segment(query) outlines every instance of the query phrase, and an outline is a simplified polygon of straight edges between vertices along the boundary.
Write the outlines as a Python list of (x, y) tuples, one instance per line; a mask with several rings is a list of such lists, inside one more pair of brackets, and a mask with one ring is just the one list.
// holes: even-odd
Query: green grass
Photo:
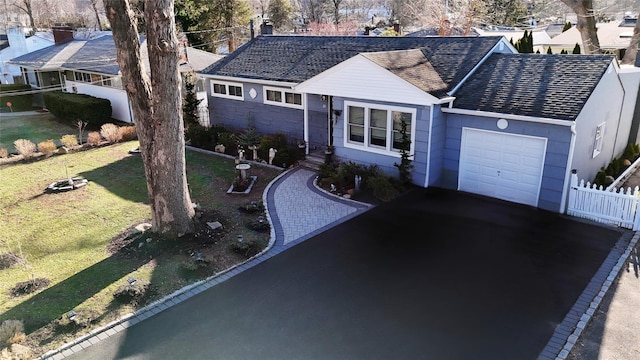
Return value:
[(63, 135), (72, 134), (78, 136), (78, 132), (77, 128), (63, 124), (57, 121), (56, 117), (48, 113), (25, 116), (4, 116), (0, 117), (0, 148), (6, 148), (10, 153), (15, 151), (14, 141), (20, 139), (26, 139), (31, 141), (37, 145), (39, 142), (52, 139), (60, 146), (60, 139)]
[[(105, 323), (134, 309), (129, 305), (114, 304), (113, 292), (130, 277), (151, 281), (159, 294), (167, 294), (189, 283), (179, 277), (180, 259), (169, 259), (165, 257), (143, 258), (111, 256), (106, 250), (109, 241), (129, 227), (149, 219), (151, 217), (141, 156), (127, 154), (138, 143), (134, 141), (63, 155), (59, 155), (43, 160), (0, 167), (0, 253), (12, 252), (27, 258), (24, 265), (0, 270), (0, 281), (4, 290), (0, 293), (0, 322), (7, 319), (19, 319), (24, 321), (27, 334), (40, 329), (71, 310), (90, 309), (102, 314), (97, 323)], [(245, 199), (226, 197), (224, 192), (235, 176), (233, 160), (187, 150), (187, 177), (193, 201), (221, 210), (224, 216), (236, 216), (237, 202)], [(33, 278), (48, 278), (52, 283), (47, 289), (23, 297), (11, 298), (7, 290), (15, 284)], [(51, 183), (69, 176), (84, 176), (90, 183), (80, 190), (56, 194), (47, 194), (42, 191)], [(39, 338), (39, 344), (48, 348), (56, 347), (79, 334), (61, 334), (53, 340)], [(262, 172), (259, 181), (262, 188), (280, 172), (272, 169), (254, 169)], [(230, 218), (229, 227), (234, 222), (241, 225), (244, 218)], [(259, 199), (262, 194), (256, 192), (253, 196)]]

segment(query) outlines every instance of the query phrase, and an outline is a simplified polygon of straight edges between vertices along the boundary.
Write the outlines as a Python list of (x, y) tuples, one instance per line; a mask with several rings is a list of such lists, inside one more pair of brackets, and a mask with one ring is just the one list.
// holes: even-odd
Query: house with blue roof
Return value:
[(332, 145), (337, 159), (365, 164), (376, 164), (390, 175), (398, 175), (394, 164), (400, 161), (400, 123), (406, 122), (411, 142), (412, 182), (417, 185), (449, 188), (529, 205), (556, 212), (564, 212), (571, 171), (575, 169), (582, 178), (591, 179), (638, 136), (630, 132), (639, 81), (624, 83), (617, 60), (611, 55), (558, 55), (518, 54), (504, 37), (329, 37), (259, 36), (200, 73), (207, 81), (211, 122), (240, 130), (252, 127), (262, 133), (284, 133), (291, 141), (305, 140), (309, 152)]
[[(85, 39), (75, 38), (70, 26), (53, 27), (53, 35), (56, 40), (55, 44), (11, 59), (9, 63), (21, 67), (24, 81), (34, 88), (46, 91), (55, 90), (89, 95), (110, 100), (112, 107), (112, 118), (125, 122), (133, 123), (134, 119), (127, 94), (123, 86), (122, 79), (116, 59), (116, 47), (111, 32), (101, 32), (99, 37)], [(183, 74), (204, 69), (224, 57), (190, 47), (185, 44), (182, 48), (179, 69)], [(198, 99), (205, 100), (201, 103), (200, 116), (206, 126), (208, 118), (206, 101), (207, 97), (203, 80), (199, 79), (196, 85)], [(141, 54), (146, 69), (149, 69), (148, 55), (146, 45), (146, 37), (140, 36)]]

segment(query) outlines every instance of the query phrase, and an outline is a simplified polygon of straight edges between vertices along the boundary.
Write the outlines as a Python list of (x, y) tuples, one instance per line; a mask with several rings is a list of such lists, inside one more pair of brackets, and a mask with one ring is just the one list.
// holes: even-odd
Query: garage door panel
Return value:
[(463, 128), (459, 170), (459, 190), (471, 192), (515, 202), (536, 206), (538, 201), (546, 148), (546, 139), (542, 138), (473, 129)]

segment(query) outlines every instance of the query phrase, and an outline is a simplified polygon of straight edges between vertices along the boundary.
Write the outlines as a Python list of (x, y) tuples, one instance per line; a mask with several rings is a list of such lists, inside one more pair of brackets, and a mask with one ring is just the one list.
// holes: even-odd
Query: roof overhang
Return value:
[(442, 103), (440, 99), (426, 92), (375, 63), (361, 54), (358, 54), (295, 86), (295, 92), (318, 94), (349, 98), (386, 102), (427, 105)]
[(536, 117), (520, 115), (499, 113), (475, 110), (455, 108), (446, 108), (444, 107), (440, 109), (445, 113), (466, 115), (487, 117), (501, 119), (539, 123), (570, 127), (575, 124), (575, 121), (558, 119)]

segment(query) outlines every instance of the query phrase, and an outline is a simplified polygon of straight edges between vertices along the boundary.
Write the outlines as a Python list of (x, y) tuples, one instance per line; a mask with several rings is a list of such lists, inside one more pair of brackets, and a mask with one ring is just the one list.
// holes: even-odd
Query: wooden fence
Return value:
[(637, 231), (640, 227), (640, 212), (638, 208), (640, 192), (639, 187), (623, 189), (608, 188), (598, 187), (582, 180), (578, 183), (578, 178), (576, 173), (572, 173), (569, 194), (567, 214), (603, 223), (615, 225)]

